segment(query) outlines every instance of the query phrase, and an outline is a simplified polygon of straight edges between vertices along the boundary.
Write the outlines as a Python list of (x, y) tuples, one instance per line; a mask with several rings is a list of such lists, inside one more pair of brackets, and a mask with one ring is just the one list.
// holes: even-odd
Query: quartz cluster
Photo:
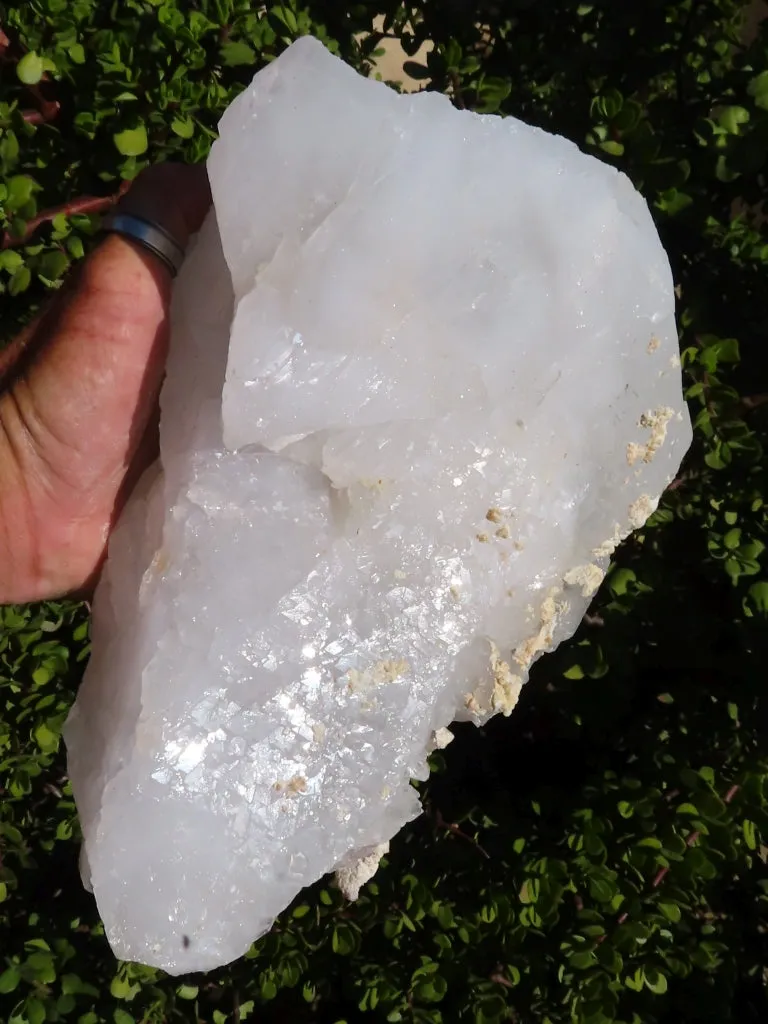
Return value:
[(690, 422), (682, 399), (671, 271), (646, 204), (626, 177), (564, 140), (518, 121), (457, 110), (441, 94), (402, 95), (358, 75), (313, 39), (303, 38), (260, 72), (224, 114), (208, 166), (215, 203), (175, 285), (167, 378), (162, 395), (161, 459), (141, 480), (115, 531), (93, 609), (93, 654), (66, 730), (71, 777), (84, 835), (83, 867), (116, 955), (177, 973), (213, 968), (239, 957), (304, 886), (333, 870), (352, 897), (398, 830), (421, 811), (411, 779), (425, 779), (429, 751), (445, 741), (448, 723), (511, 713), (533, 661), (572, 633), (599, 585), (614, 547), (653, 512), (691, 440)]

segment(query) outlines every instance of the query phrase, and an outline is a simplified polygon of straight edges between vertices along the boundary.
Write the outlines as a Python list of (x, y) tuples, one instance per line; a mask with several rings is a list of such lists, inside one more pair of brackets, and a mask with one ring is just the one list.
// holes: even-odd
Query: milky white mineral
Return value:
[(84, 835), (84, 866), (115, 954), (176, 973), (217, 967), (241, 955), (303, 887), (338, 867), (340, 886), (353, 897), (399, 829), (421, 810), (411, 779), (427, 777), (426, 758), (454, 719), (475, 721), (512, 711), (533, 660), (572, 634), (599, 585), (615, 545), (650, 516), (690, 442), (691, 430), (681, 391), (670, 269), (646, 204), (625, 177), (563, 140), (513, 120), (458, 111), (440, 94), (400, 95), (357, 74), (307, 37), (265, 68), (226, 112), (208, 165), (215, 204), (174, 288), (172, 348), (162, 400), (161, 461), (142, 479), (116, 530), (94, 606), (93, 655), (66, 731), (71, 775)]

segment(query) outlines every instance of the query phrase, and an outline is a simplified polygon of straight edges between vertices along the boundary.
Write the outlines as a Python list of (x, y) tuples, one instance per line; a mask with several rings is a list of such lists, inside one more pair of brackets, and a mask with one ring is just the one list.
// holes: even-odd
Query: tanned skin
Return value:
[[(0, 603), (18, 603), (90, 591), (102, 564), (110, 531), (135, 480), (157, 454), (157, 401), (167, 353), (172, 276), (163, 262), (136, 243), (110, 234), (71, 276), (41, 316), (0, 355)], [(162, 164), (142, 174), (121, 203), (120, 210), (151, 216), (183, 244), (200, 226), (211, 202), (204, 168)]]

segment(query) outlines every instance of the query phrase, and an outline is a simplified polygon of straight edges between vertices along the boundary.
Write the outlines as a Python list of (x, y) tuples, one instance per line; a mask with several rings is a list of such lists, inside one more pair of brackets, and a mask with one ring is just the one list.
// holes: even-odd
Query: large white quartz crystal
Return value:
[(144, 476), (117, 527), (94, 606), (92, 658), (66, 731), (72, 780), (85, 838), (84, 865), (115, 953), (178, 973), (215, 967), (237, 958), (304, 886), (338, 867), (342, 886), (353, 895), (392, 836), (421, 810), (411, 779), (425, 779), (427, 756), (453, 719), (483, 720), (512, 710), (533, 660), (575, 631), (618, 541), (648, 518), (689, 444), (691, 431), (681, 392), (670, 269), (646, 204), (624, 176), (563, 140), (514, 120), (455, 110), (440, 94), (402, 95), (360, 76), (306, 37), (262, 71), (226, 113), (208, 165), (215, 203), (177, 282), (173, 307), (173, 339), (162, 400), (161, 463)]

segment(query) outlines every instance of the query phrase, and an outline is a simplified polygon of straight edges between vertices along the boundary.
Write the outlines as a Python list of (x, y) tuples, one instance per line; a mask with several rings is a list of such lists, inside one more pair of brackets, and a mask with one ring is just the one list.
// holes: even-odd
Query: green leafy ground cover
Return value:
[[(0, 6), (0, 277), (3, 336), (9, 337), (88, 248), (111, 196), (149, 161), (205, 158), (221, 110), (258, 68), (298, 35), (312, 31), (361, 71), (370, 71), (382, 36), (370, 32), (376, 14), (412, 58), (407, 71), (470, 109), (514, 114), (568, 137), (628, 173), (649, 200), (671, 259), (678, 291), (684, 381), (696, 425), (694, 448), (657, 513), (623, 548), (575, 639), (538, 664), (515, 715), (481, 730), (461, 727), (422, 788), (426, 814), (398, 837), (386, 864), (353, 906), (325, 881), (302, 894), (247, 957), (227, 969), (181, 980), (115, 961), (77, 874), (77, 824), (58, 735), (88, 655), (87, 609), (68, 601), (0, 610), (0, 1014), (12, 1024), (254, 1021), (575, 1022), (583, 1024), (768, 1020), (768, 735), (765, 694), (768, 598), (765, 442), (768, 410), (768, 232), (759, 217), (768, 167), (768, 32), (744, 43), (745, 4), (734, 0), (646, 0), (641, 4), (566, 0), (339, 4), (285, 4), (262, 10), (244, 0), (14, 0)], [(425, 38), (436, 43), (425, 64), (413, 59)]]

